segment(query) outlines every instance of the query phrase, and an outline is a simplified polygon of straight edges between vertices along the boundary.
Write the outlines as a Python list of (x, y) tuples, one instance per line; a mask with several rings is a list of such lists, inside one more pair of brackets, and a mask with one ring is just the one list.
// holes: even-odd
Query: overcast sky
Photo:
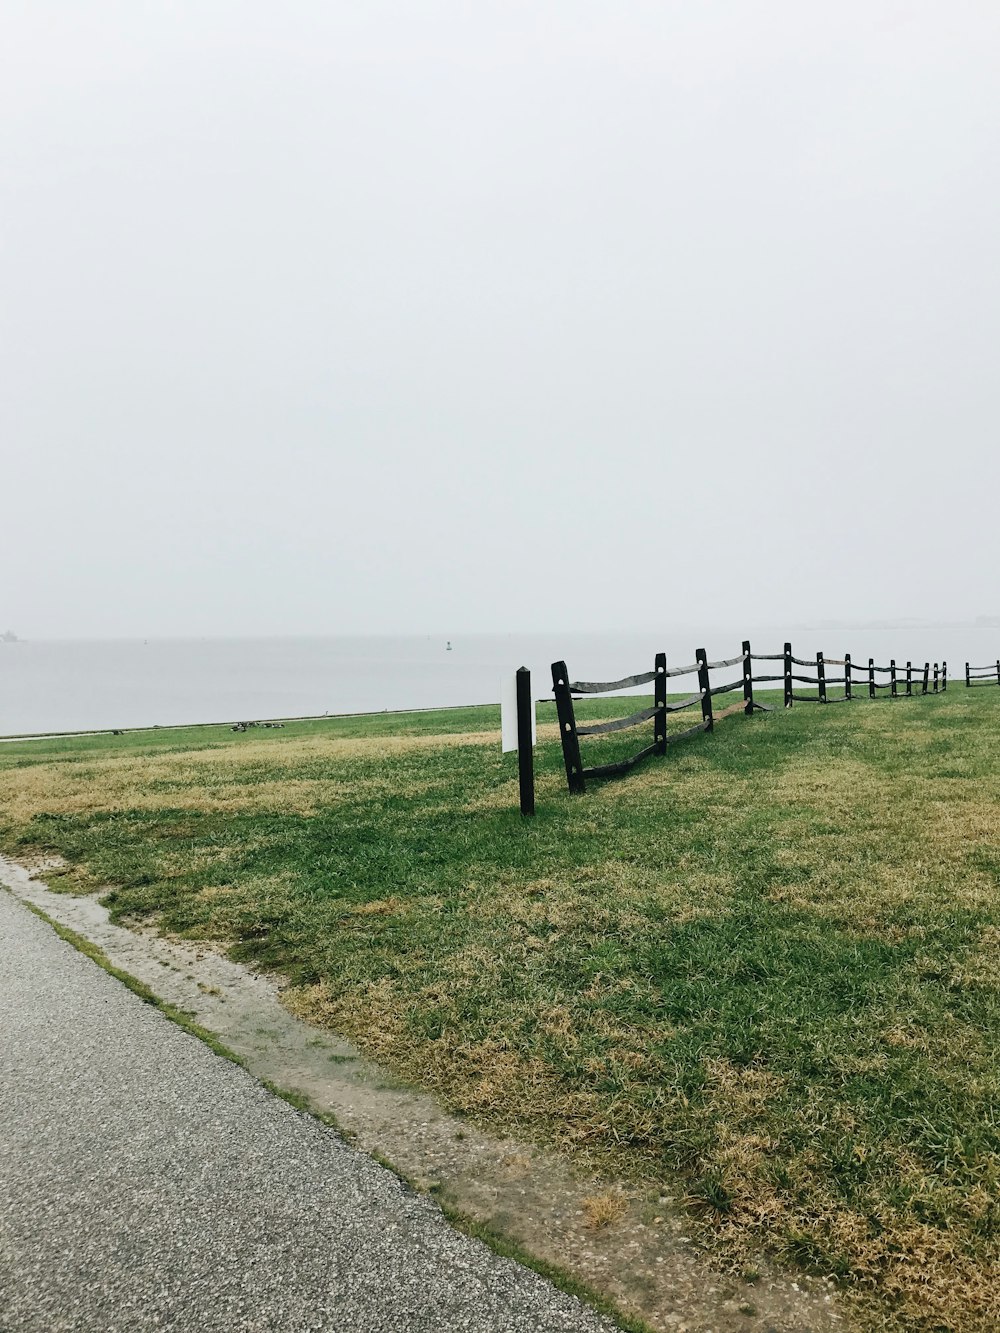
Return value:
[(621, 0), (350, 0), (4, 1), (0, 85), (0, 300), (2, 304), (0, 624), (27, 636), (595, 629), (1000, 613), (997, 432), (1000, 425), (1000, 123), (1000, 5), (981, 3)]

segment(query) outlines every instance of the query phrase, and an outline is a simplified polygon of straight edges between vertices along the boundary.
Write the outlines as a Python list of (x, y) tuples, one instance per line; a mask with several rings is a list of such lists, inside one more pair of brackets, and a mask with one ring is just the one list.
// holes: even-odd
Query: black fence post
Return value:
[(906, 693), (907, 697), (912, 697), (912, 661), (908, 660), (906, 664)]
[(938, 692), (939, 688), (939, 666), (935, 661), (933, 669), (933, 692)]
[(816, 658), (819, 702), (827, 703), (826, 691), (825, 672), (825, 664), (822, 652), (817, 652)]
[(707, 731), (712, 731), (714, 727), (712, 703), (707, 655), (704, 649), (696, 649), (696, 660), (698, 664), (698, 671), (699, 687), (701, 694), (701, 704), (703, 720), (705, 722)]
[(874, 659), (869, 657), (869, 699), (876, 699), (876, 689), (875, 680)]
[(1000, 659), (998, 659), (996, 665), (998, 684), (1000, 684)]
[(893, 657), (890, 661), (890, 689), (892, 698), (898, 698), (896, 670), (896, 663)]
[(921, 692), (924, 696), (928, 693), (929, 681), (929, 674), (930, 664), (926, 661), (925, 664), (923, 673), (922, 688)]
[(585, 787), (572, 697), (569, 687), (568, 674), (565, 662), (552, 663), (553, 688), (557, 707), (557, 712), (569, 789), (571, 793), (584, 793)]
[(667, 694), (666, 657), (663, 652), (656, 654), (655, 663), (654, 704), (657, 710), (654, 721), (654, 737), (657, 747), (657, 753), (661, 755), (666, 753), (667, 738), (666, 723), (667, 715), (666, 710)]
[(968, 661), (965, 664), (965, 682), (966, 688), (970, 688), (970, 665)]
[(789, 709), (792, 705), (792, 651), (790, 642), (784, 643), (784, 706)]
[(942, 679), (941, 688), (942, 692), (946, 691), (947, 685), (947, 661), (942, 661)]
[(851, 654), (845, 653), (845, 698), (849, 700), (852, 698), (852, 675)]
[(520, 807), (522, 816), (533, 816), (535, 812), (535, 800), (533, 754), (531, 677), (529, 668), (521, 667), (516, 671), (516, 692)]
[(749, 641), (743, 641), (742, 645), (743, 657), (743, 688), (745, 704), (744, 711), (745, 715), (750, 716), (754, 712), (751, 645)]

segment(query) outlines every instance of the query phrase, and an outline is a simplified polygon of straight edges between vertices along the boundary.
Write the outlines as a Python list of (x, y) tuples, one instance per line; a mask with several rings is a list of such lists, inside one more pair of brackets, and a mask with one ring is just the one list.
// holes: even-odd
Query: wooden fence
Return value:
[[(814, 660), (794, 657), (790, 643), (785, 643), (782, 654), (753, 654), (748, 640), (743, 642), (741, 656), (709, 663), (704, 649), (696, 650), (693, 664), (668, 668), (664, 652), (656, 655), (653, 670), (607, 682), (571, 681), (565, 662), (552, 663), (553, 687), (569, 791), (584, 793), (587, 780), (621, 776), (649, 757), (666, 754), (669, 748), (699, 734), (712, 731), (716, 722), (735, 713), (752, 714), (755, 710), (772, 711), (754, 700), (754, 684), (781, 684), (785, 707), (812, 702), (825, 704), (857, 698), (856, 687), (861, 687), (861, 695), (874, 700), (882, 689), (892, 698), (913, 696), (915, 685), (922, 695), (947, 689), (947, 663), (933, 663), (933, 684), (929, 661), (914, 670), (912, 661), (898, 670), (895, 658), (886, 666), (877, 666), (870, 657), (865, 668), (854, 664), (849, 653), (842, 659), (831, 659), (818, 652)], [(574, 700), (646, 685), (653, 684), (653, 704), (618, 719), (579, 725), (575, 717)], [(650, 721), (653, 725), (652, 740), (626, 759), (585, 768), (579, 741), (639, 727)], [(697, 675), (697, 691), (675, 702), (668, 702), (667, 681), (672, 678)], [(667, 718), (670, 714), (699, 706), (702, 720), (687, 728), (667, 735)], [(741, 666), (741, 679), (712, 687), (710, 672)], [(713, 700), (718, 696), (741, 689), (743, 698), (716, 713)], [(754, 663), (781, 663), (781, 673), (755, 674)], [(826, 676), (826, 666), (843, 667), (843, 676)], [(816, 693), (796, 692), (796, 685), (816, 685)], [(815, 669), (814, 676), (795, 671), (794, 667)], [(842, 692), (829, 693), (830, 686), (843, 686)], [(993, 682), (1000, 685), (1000, 662)]]
[(1000, 659), (994, 664), (982, 667), (970, 666), (969, 662), (965, 662), (965, 684), (967, 688), (984, 685), (1000, 685)]
[[(782, 657), (784, 668), (783, 681), (785, 706), (790, 707), (795, 702), (818, 702), (825, 703), (852, 700), (857, 686), (873, 700), (879, 690), (887, 690), (891, 698), (899, 697), (901, 687), (904, 696), (909, 697), (914, 693), (914, 664), (908, 660), (903, 668), (892, 658), (887, 666), (877, 666), (871, 657), (866, 666), (854, 663), (849, 653), (842, 659), (831, 659), (818, 652), (814, 660), (793, 657), (791, 644), (785, 643)], [(918, 663), (916, 669), (916, 683), (921, 694), (936, 693), (947, 690), (947, 662), (933, 663), (933, 679), (931, 675), (932, 663), (924, 662), (922, 672)], [(795, 692), (796, 683), (817, 685), (817, 694), (803, 694)], [(826, 676), (826, 665), (844, 667), (844, 676)], [(816, 675), (809, 676), (793, 673), (794, 666), (815, 668)], [(828, 694), (829, 685), (843, 685), (843, 693)]]

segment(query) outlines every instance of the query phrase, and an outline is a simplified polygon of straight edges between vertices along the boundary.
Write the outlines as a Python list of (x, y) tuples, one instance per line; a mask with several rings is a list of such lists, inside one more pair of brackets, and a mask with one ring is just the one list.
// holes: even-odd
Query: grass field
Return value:
[[(727, 1264), (746, 1269), (763, 1247), (809, 1270), (838, 1275), (859, 1299), (859, 1317), (874, 1328), (983, 1330), (1000, 1328), (1000, 887), (1000, 690), (966, 691), (954, 682), (946, 695), (734, 717), (620, 781), (594, 785), (583, 798), (567, 795), (552, 712), (539, 728), (537, 818), (517, 816), (516, 755), (500, 756), (495, 709), (298, 723), (272, 733), (198, 729), (0, 745), (0, 839), (10, 852), (60, 852), (70, 866), (50, 883), (75, 891), (111, 884), (108, 901), (119, 917), (155, 915), (168, 930), (229, 943), (233, 955), (288, 976), (295, 1011), (337, 1028), (387, 1065), (478, 1120), (552, 1143), (626, 1177), (682, 1177), (701, 1233)], [(628, 736), (584, 743), (601, 763), (633, 747)], [(580, 711), (596, 717), (628, 711), (613, 699)]]

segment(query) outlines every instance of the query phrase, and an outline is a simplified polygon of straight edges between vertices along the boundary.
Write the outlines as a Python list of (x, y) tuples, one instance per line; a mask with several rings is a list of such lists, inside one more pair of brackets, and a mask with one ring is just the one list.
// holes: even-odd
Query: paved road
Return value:
[(453, 1231), (430, 1201), (407, 1190), (392, 1174), (344, 1144), (334, 1132), (288, 1106), (130, 993), (0, 889), (0, 1333), (138, 1333), (154, 1329), (185, 1333), (257, 1333), (470, 1331), (494, 1333), (608, 1333), (611, 1325), (530, 1272)]

